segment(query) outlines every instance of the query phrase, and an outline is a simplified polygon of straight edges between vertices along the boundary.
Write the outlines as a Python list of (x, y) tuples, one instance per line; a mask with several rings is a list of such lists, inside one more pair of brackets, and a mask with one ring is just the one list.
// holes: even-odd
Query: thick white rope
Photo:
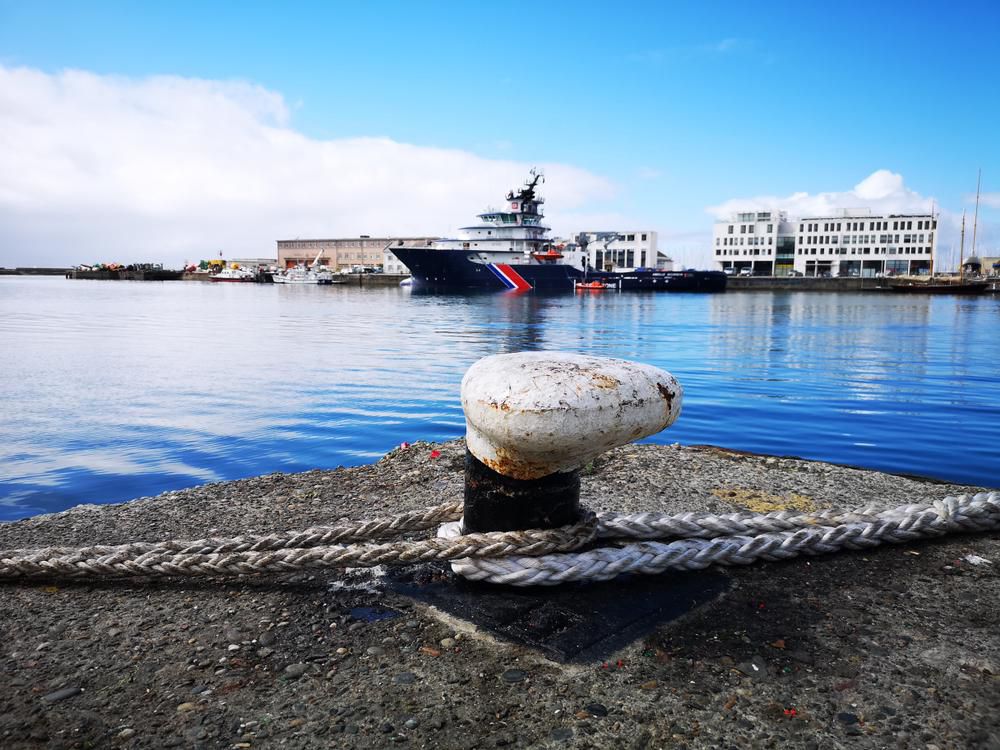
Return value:
[[(0, 578), (14, 580), (43, 577), (214, 576), (296, 572), (313, 568), (358, 567), (452, 559), (454, 571), (468, 578), (521, 586), (548, 585), (580, 580), (605, 580), (626, 572), (658, 573), (667, 570), (693, 570), (713, 565), (747, 564), (757, 559), (777, 560), (887, 543), (899, 543), (942, 534), (1000, 529), (1000, 492), (951, 497), (928, 504), (912, 504), (881, 511), (871, 505), (854, 511), (827, 510), (809, 514), (789, 510), (762, 514), (740, 512), (718, 515), (703, 513), (618, 515), (609, 513), (587, 514), (579, 523), (558, 529), (461, 535), (460, 504), (449, 504), (349, 526), (321, 527), (279, 534), (85, 547), (0, 551)], [(339, 542), (380, 539), (431, 527), (446, 520), (435, 539), (374, 544), (344, 544)], [(670, 544), (646, 542), (566, 554), (598, 539), (681, 539)]]
[[(781, 512), (762, 515), (738, 513), (719, 516), (700, 514), (655, 517), (655, 513), (624, 517), (601, 513), (598, 537), (628, 536), (646, 539), (655, 537), (658, 529), (672, 529), (668, 535), (687, 537), (670, 543), (645, 542), (537, 557), (511, 556), (500, 559), (469, 559), (452, 562), (453, 571), (468, 579), (517, 586), (557, 585), (564, 582), (609, 580), (623, 573), (658, 574), (669, 570), (686, 571), (703, 569), (712, 565), (745, 565), (760, 560), (786, 560), (797, 556), (825, 554), (842, 549), (862, 549), (885, 543), (902, 543), (950, 533), (1000, 530), (1000, 492), (950, 496), (928, 505), (913, 504), (880, 511), (869, 506), (853, 512), (827, 511), (812, 515)], [(438, 534), (447, 538), (460, 533), (460, 523), (454, 522), (443, 525)], [(746, 530), (768, 530), (749, 537)], [(731, 528), (741, 533), (722, 536)]]

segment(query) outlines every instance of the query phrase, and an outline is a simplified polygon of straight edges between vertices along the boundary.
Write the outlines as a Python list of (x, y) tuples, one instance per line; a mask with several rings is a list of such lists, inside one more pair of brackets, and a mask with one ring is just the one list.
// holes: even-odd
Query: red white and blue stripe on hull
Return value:
[(510, 264), (491, 263), (486, 266), (508, 289), (522, 291), (526, 291), (533, 288), (531, 284), (516, 270)]

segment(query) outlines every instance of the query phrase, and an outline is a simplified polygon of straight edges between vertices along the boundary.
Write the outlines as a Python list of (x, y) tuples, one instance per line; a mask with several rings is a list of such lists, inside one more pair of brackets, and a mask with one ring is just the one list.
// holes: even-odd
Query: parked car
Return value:
[(750, 268), (744, 268), (739, 271), (738, 275), (742, 277), (746, 277), (753, 276), (753, 270)]
[(736, 269), (732, 267), (728, 267), (724, 269), (723, 269), (725, 274), (728, 275), (735, 275), (736, 273)]
[(791, 277), (801, 277), (804, 275), (802, 272), (795, 270), (790, 270), (787, 275)]

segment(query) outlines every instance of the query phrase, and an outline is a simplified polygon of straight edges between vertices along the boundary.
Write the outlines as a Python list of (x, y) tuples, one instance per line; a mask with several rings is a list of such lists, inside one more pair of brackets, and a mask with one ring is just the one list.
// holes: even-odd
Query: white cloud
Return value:
[[(1000, 209), (1000, 193), (985, 193), (980, 196), (981, 205), (987, 206)], [(974, 203), (974, 196), (967, 199)]]
[(732, 199), (720, 205), (708, 207), (705, 211), (719, 219), (725, 219), (739, 211), (761, 210), (786, 211), (790, 217), (832, 216), (842, 209), (870, 208), (874, 214), (929, 212), (936, 204), (933, 198), (922, 196), (906, 187), (902, 175), (882, 169), (874, 172), (848, 191), (811, 194), (800, 192), (785, 196), (762, 196), (740, 199)]
[[(521, 182), (531, 164), (485, 158), (464, 151), (404, 144), (381, 136), (320, 141), (294, 131), (288, 106), (280, 94), (248, 83), (211, 81), (167, 76), (131, 79), (70, 70), (51, 75), (35, 69), (0, 67), (0, 265), (59, 265), (99, 261), (161, 261), (174, 264), (217, 254), (274, 256), (276, 239), (359, 235), (446, 234)], [(612, 197), (617, 189), (608, 179), (565, 164), (541, 164), (549, 180), (544, 193), (561, 215), (588, 211)]]

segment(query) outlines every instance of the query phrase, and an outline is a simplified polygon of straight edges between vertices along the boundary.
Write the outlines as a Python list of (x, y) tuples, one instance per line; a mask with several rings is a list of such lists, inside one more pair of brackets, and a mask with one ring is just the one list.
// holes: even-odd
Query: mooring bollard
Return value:
[(671, 425), (680, 413), (683, 391), (674, 377), (664, 370), (630, 361), (556, 352), (535, 352), (490, 356), (476, 362), (462, 379), (461, 396), (467, 423), (464, 526), (466, 532), (505, 531), (534, 528), (551, 528), (571, 524), (579, 519), (580, 468), (609, 449), (656, 433)]

